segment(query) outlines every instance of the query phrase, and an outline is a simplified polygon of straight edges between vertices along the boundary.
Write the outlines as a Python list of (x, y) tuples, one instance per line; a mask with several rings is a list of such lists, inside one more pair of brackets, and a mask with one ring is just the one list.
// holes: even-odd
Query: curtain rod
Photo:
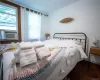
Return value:
[[(49, 16), (46, 14), (44, 14), (40, 12), (26, 7), (22, 5), (15, 2), (13, 2), (9, 0), (4, 0), (5, 3), (5, 1), (8, 2), (15, 4), (23, 8), (26, 8), (27, 12), (28, 11), (34, 12), (45, 16)], [(3, 1), (3, 0), (2, 0), (2, 1)]]
[(45, 16), (49, 16), (47, 15), (42, 13), (31, 9), (29, 8), (24, 7), (20, 6), (23, 8), (26, 8), (27, 11), (29, 11), (40, 14)]

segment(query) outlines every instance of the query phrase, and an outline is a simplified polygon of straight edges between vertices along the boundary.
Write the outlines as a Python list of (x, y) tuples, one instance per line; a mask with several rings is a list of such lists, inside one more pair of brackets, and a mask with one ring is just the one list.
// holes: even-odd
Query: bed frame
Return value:
[[(54, 40), (55, 39), (67, 40), (65, 39), (70, 40), (74, 40), (79, 41), (79, 42), (84, 44), (83, 48), (84, 46), (84, 52), (87, 52), (87, 35), (86, 34), (81, 32), (82, 33), (78, 33), (74, 32), (76, 33), (55, 33), (53, 36)], [(58, 36), (57, 37), (57, 35), (58, 35)]]

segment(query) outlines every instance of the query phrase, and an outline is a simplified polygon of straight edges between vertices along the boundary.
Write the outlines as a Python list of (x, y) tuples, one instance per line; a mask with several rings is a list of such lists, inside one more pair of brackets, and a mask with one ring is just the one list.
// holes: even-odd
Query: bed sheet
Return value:
[(9, 52), (5, 52), (3, 55), (3, 80), (9, 80), (8, 77), (9, 79), (9, 74), (12, 69), (11, 67), (12, 59), (16, 58), (14, 56), (14, 52), (10, 51)]

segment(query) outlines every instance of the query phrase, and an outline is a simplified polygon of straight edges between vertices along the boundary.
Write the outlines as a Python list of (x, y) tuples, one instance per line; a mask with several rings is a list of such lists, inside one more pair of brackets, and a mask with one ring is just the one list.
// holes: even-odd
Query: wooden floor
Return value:
[[(90, 62), (84, 61), (82, 61), (78, 63), (75, 68), (71, 71), (67, 77), (71, 78), (69, 79), (72, 80), (100, 80), (100, 65), (95, 64), (91, 63), (90, 64), (90, 66), (89, 63)], [(63, 80), (67, 80), (65, 77)], [(88, 68), (88, 64), (89, 66)]]

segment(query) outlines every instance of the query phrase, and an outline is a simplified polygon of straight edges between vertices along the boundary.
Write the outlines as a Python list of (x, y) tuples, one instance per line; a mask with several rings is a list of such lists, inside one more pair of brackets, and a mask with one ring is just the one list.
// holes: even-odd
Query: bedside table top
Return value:
[(90, 54), (99, 55), (100, 57), (100, 48), (90, 48)]

